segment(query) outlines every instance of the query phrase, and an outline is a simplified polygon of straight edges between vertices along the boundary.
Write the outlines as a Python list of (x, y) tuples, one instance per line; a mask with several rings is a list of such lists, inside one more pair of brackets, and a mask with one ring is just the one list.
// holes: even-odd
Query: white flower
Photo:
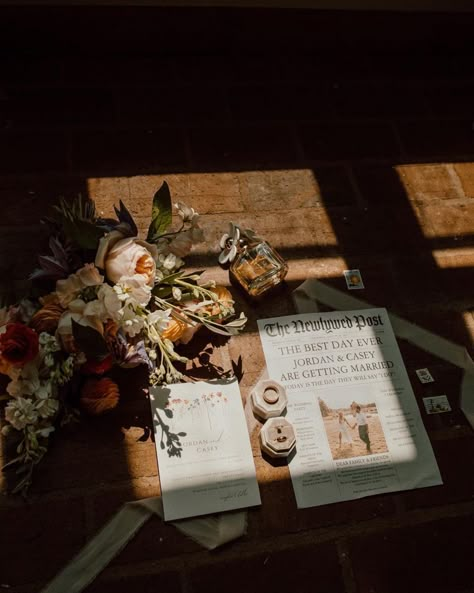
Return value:
[(172, 253), (170, 253), (165, 256), (164, 254), (159, 254), (158, 259), (158, 266), (165, 272), (171, 273), (184, 265), (184, 261)]
[(146, 306), (150, 300), (151, 296), (151, 287), (145, 283), (143, 276), (139, 274), (132, 277), (125, 277), (122, 282), (114, 286), (114, 290), (119, 298), (125, 305), (140, 306)]
[(103, 283), (104, 278), (99, 272), (93, 263), (87, 263), (74, 274), (72, 274), (66, 279), (61, 279), (56, 282), (56, 292), (59, 302), (63, 307), (67, 307), (71, 301), (77, 298), (82, 290), (87, 287), (99, 285)]
[(230, 228), (229, 232), (223, 235), (220, 240), (220, 244), (221, 252), (218, 258), (219, 263), (224, 264), (228, 262), (232, 262), (235, 258), (237, 254), (239, 244), (240, 236), (240, 228), (236, 225), (234, 223), (230, 223)]
[(50, 398), (44, 398), (38, 400), (35, 405), (36, 411), (37, 409), (38, 415), (42, 418), (47, 418), (55, 414), (59, 408), (59, 403), (57, 400)]
[(139, 334), (142, 330), (145, 324), (145, 318), (141, 316), (136, 314), (134, 310), (128, 306), (122, 310), (122, 319), (120, 322), (120, 324), (123, 329), (125, 333), (131, 337), (134, 337)]
[(113, 230), (106, 235), (100, 239), (98, 249), (96, 255), (95, 261), (95, 265), (99, 268), (105, 270), (105, 258), (108, 251), (120, 240), (124, 238), (124, 236), (121, 232), (117, 230)]
[(82, 314), (86, 317), (98, 318), (102, 323), (109, 319), (117, 320), (119, 317), (119, 313), (122, 306), (122, 303), (116, 291), (112, 287), (107, 284), (103, 284), (99, 289), (97, 295), (97, 299), (88, 302), (82, 310)]
[(85, 287), (90, 286), (94, 286), (102, 284), (104, 280), (104, 278), (99, 272), (96, 266), (92, 263), (87, 263), (75, 273)]
[(67, 307), (71, 301), (75, 299), (83, 288), (83, 285), (79, 277), (73, 274), (66, 279), (61, 279), (56, 282), (56, 293), (61, 306)]
[(55, 428), (53, 426), (49, 426), (40, 429), (36, 431), (36, 434), (42, 437), (47, 438), (50, 434), (50, 433), (54, 432)]
[(178, 215), (182, 218), (183, 222), (187, 222), (196, 223), (199, 216), (194, 209), (181, 202), (174, 204), (178, 211)]
[(165, 330), (168, 326), (170, 319), (170, 311), (157, 310), (147, 315), (148, 332), (148, 336), (151, 341), (155, 343), (159, 341), (161, 335)]
[(5, 418), (15, 429), (20, 430), (24, 429), (28, 425), (35, 424), (38, 420), (38, 414), (32, 401), (21, 397), (15, 399), (8, 402), (5, 408)]
[(105, 254), (104, 263), (105, 268), (108, 279), (115, 283), (123, 283), (124, 279), (138, 275), (143, 276), (146, 284), (152, 287), (155, 281), (155, 275), (156, 267), (155, 260), (158, 255), (156, 247), (144, 241), (131, 237), (118, 240)]
[(121, 302), (117, 294), (112, 287), (107, 284), (103, 284), (100, 288), (98, 292), (98, 298), (102, 303), (106, 312), (107, 312), (108, 317), (117, 321), (119, 312), (122, 306)]
[(38, 373), (38, 369), (34, 362), (30, 362), (23, 367), (15, 378), (13, 378), (7, 386), (6, 390), (9, 395), (14, 398), (19, 398), (24, 395), (32, 395), (40, 390), (41, 386)]

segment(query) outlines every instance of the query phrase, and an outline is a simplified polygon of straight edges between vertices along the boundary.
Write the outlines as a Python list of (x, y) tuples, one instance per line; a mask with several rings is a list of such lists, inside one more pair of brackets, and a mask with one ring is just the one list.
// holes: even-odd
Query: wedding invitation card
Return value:
[(238, 382), (234, 380), (175, 384), (150, 389), (150, 395), (165, 521), (242, 508), (260, 504), (260, 497), (250, 442)]

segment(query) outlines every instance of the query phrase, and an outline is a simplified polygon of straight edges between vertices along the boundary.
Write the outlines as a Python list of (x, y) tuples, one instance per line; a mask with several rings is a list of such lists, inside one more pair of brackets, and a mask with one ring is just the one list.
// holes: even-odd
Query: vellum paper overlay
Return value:
[(237, 380), (174, 384), (150, 389), (150, 396), (165, 520), (173, 520), (248, 507), (260, 504), (260, 497), (248, 431)]
[(290, 463), (290, 471), (299, 509), (382, 493), (441, 484), (441, 478), (436, 462), (387, 313), (384, 308), (324, 313), (311, 313), (259, 320), (258, 325), (270, 377), (284, 385), (288, 395), (287, 417), (294, 425), (297, 437), (297, 451)]

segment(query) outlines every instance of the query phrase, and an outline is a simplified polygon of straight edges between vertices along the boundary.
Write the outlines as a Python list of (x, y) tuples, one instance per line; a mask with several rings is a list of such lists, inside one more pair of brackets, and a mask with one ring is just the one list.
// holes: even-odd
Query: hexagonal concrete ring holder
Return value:
[(265, 423), (260, 432), (260, 442), (262, 451), (274, 458), (279, 458), (288, 457), (292, 452), (296, 445), (296, 436), (292, 424), (283, 417), (269, 418)]
[(263, 380), (258, 382), (250, 395), (252, 408), (255, 415), (264, 420), (273, 417), (281, 416), (287, 405), (287, 397), (285, 389), (282, 385), (272, 380)]

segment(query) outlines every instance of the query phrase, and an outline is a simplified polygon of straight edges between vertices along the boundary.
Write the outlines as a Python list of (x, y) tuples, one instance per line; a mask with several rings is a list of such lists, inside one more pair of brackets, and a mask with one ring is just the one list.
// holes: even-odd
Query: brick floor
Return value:
[[(218, 239), (232, 219), (254, 228), (278, 248), (290, 266), (286, 285), (269, 300), (252, 304), (236, 289), (231, 290), (250, 321), (244, 334), (228, 341), (201, 332), (185, 350), (195, 363), (190, 370), (198, 378), (233, 364), (241, 366), (241, 393), (245, 400), (264, 363), (257, 332), (257, 318), (292, 313), (291, 291), (309, 276), (344, 290), (343, 269), (360, 267), (367, 288), (358, 295), (460, 344), (473, 353), (474, 303), (472, 294), (474, 255), (473, 14), (347, 12), (249, 9), (25, 8), (0, 8), (0, 202), (0, 261), (1, 293), (20, 291), (46, 238), (38, 222), (59, 196), (91, 195), (105, 216), (120, 198), (127, 203), (143, 234), (148, 224), (151, 196), (166, 178), (176, 201), (186, 201), (202, 214), (208, 242), (189, 258), (190, 267), (209, 267), (208, 276), (227, 284), (229, 275), (217, 266)], [(248, 534), (241, 540), (211, 554), (154, 518), (86, 591), (156, 591), (195, 593), (226, 590), (370, 593), (429, 590), (438, 593), (474, 592), (471, 556), (474, 504), (473, 433), (459, 408), (460, 371), (401, 340), (400, 347), (445, 485), (297, 511), (286, 466), (274, 467), (260, 456), (256, 430), (251, 437), (264, 506), (249, 511)], [(146, 385), (140, 372), (120, 377), (124, 399), (120, 408), (106, 418), (82, 423), (59, 433), (38, 473), (28, 502), (6, 495), (0, 499), (0, 585), (15, 593), (37, 592), (124, 502), (160, 493), (155, 451), (148, 434), (151, 420), (141, 389)], [(448, 395), (453, 413), (427, 417), (421, 399), (438, 391)], [(428, 365), (437, 383), (421, 386), (413, 371)], [(11, 475), (2, 476), (2, 491), (8, 491)], [(9, 457), (5, 440), (0, 456)]]

